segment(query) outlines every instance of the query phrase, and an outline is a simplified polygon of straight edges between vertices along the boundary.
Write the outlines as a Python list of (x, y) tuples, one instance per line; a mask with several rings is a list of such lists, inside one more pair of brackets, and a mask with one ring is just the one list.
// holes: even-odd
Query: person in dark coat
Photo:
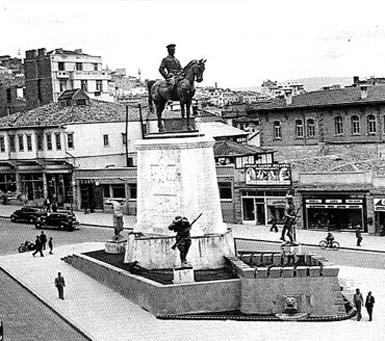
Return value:
[(48, 246), (50, 250), (49, 253), (49, 254), (53, 254), (53, 239), (51, 236), (48, 242)]
[(59, 271), (58, 276), (59, 277), (55, 278), (54, 284), (55, 282), (55, 287), (56, 287), (58, 291), (59, 299), (65, 300), (64, 299), (64, 292), (65, 282), (64, 277), (62, 277), (60, 272)]
[(357, 288), (356, 290), (356, 294), (354, 294), (353, 298), (353, 302), (357, 311), (357, 321), (360, 321), (362, 317), (361, 313), (361, 309), (363, 305), (363, 297), (361, 293), (360, 294), (360, 289)]
[(372, 293), (373, 292), (369, 291), (365, 301), (365, 307), (367, 310), (369, 317), (369, 321), (372, 321), (373, 308), (374, 302), (375, 304), (375, 299), (372, 295)]
[(361, 246), (361, 243), (363, 238), (362, 238), (360, 225), (358, 225), (356, 230), (357, 246)]
[(45, 231), (41, 231), (40, 240), (40, 241), (42, 245), (42, 249), (44, 250), (46, 249), (47, 237), (44, 232)]
[(279, 231), (277, 225), (277, 219), (275, 210), (272, 210), (271, 214), (271, 218), (269, 222), (270, 223), (272, 224), (270, 230), (270, 232), (274, 232), (274, 231), (278, 233)]
[(41, 241), (39, 236), (36, 236), (35, 245), (35, 252), (32, 253), (33, 257), (35, 257), (35, 255), (39, 252), (40, 252), (40, 256), (43, 257), (44, 257), (43, 250), (42, 252), (43, 245)]

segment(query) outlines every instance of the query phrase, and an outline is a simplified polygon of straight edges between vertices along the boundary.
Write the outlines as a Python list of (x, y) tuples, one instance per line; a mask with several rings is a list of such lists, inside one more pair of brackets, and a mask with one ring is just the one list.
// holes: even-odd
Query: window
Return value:
[(55, 138), (56, 148), (57, 150), (61, 150), (61, 140), (60, 133), (55, 133)]
[(96, 80), (96, 91), (98, 91), (102, 92), (103, 90), (103, 84), (101, 80)]
[(113, 198), (124, 198), (126, 197), (125, 186), (126, 185), (123, 184), (119, 185), (111, 185), (112, 195)]
[(335, 118), (335, 134), (343, 134), (343, 122), (342, 117), (339, 116)]
[(314, 119), (308, 119), (307, 122), (307, 135), (310, 139), (311, 138), (315, 137), (315, 123)]
[(94, 71), (98, 71), (98, 63), (94, 63), (93, 65), (94, 67)]
[(281, 122), (277, 121), (275, 121), (274, 124), (274, 138), (277, 139), (281, 139), (282, 137), (282, 131)]
[(15, 137), (14, 135), (10, 135), (9, 137), (10, 147), (10, 152), (16, 152), (15, 141)]
[(360, 121), (358, 116), (352, 116), (351, 120), (352, 126), (352, 134), (359, 134), (360, 132)]
[(130, 199), (137, 199), (137, 184), (135, 183), (133, 184), (128, 184), (128, 188)]
[(1, 153), (5, 152), (5, 140), (4, 136), (0, 136), (0, 152), (3, 152)]
[(64, 92), (67, 88), (67, 81), (65, 80), (59, 80), (59, 90), (60, 92)]
[(6, 91), (7, 103), (12, 103), (12, 93), (10, 88), (7, 88)]
[(104, 134), (106, 135), (103, 135), (103, 142), (105, 147), (109, 146), (109, 138), (108, 134)]
[(74, 137), (73, 133), (69, 133), (67, 134), (68, 142), (68, 147), (69, 149), (73, 149), (74, 147)]
[(369, 115), (367, 119), (368, 125), (368, 134), (375, 134), (376, 132), (376, 117), (373, 115)]
[(127, 142), (127, 135), (124, 133), (122, 133), (122, 143), (125, 145)]
[(230, 182), (220, 182), (218, 183), (219, 189), (220, 199), (229, 200), (233, 199), (232, 198), (232, 183)]
[(88, 85), (87, 80), (81, 80), (81, 89), (86, 92), (88, 91)]
[(58, 70), (61, 71), (65, 71), (65, 63), (63, 62), (58, 62)]
[(32, 139), (30, 134), (28, 134), (26, 135), (27, 139), (27, 149), (28, 151), (32, 151)]
[(295, 123), (295, 136), (298, 138), (303, 138), (304, 136), (304, 131), (303, 124), (302, 120), (296, 120)]
[(24, 151), (24, 142), (23, 135), (18, 135), (19, 147), (19, 151), (22, 152)]
[(76, 71), (83, 71), (83, 63), (79, 62), (77, 62), (76, 65)]
[(47, 146), (47, 150), (52, 150), (52, 136), (49, 132), (49, 134), (46, 134), (46, 140)]
[(43, 149), (43, 136), (42, 134), (38, 134), (36, 135), (37, 141), (37, 149), (38, 151), (42, 151)]

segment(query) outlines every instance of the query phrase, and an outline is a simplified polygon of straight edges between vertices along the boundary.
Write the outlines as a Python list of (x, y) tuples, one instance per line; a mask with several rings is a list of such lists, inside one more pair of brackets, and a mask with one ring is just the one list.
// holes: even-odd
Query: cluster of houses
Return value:
[[(287, 190), (295, 190), (295, 203), (299, 210), (297, 224), (300, 229), (355, 231), (358, 225), (364, 232), (381, 235), (385, 234), (385, 106), (385, 89), (381, 80), (364, 82), (355, 77), (352, 87), (326, 87), (320, 91), (306, 92), (300, 83), (282, 84), (264, 81), (264, 93), (240, 92), (216, 88), (199, 88), (192, 113), (195, 128), (215, 139), (214, 154), (224, 222), (249, 224), (259, 228), (266, 226), (274, 213), (282, 224)], [(58, 49), (50, 52), (41, 49), (27, 51), (23, 66), (25, 110), (8, 109), (0, 119), (0, 189), (5, 203), (17, 203), (21, 197), (30, 205), (38, 205), (47, 197), (58, 202), (59, 206), (75, 209), (107, 210), (105, 202), (112, 198), (124, 203), (126, 214), (136, 215), (137, 175), (135, 142), (158, 130), (156, 117), (147, 106), (145, 83), (138, 78), (126, 76), (124, 70), (108, 72), (102, 68), (101, 58), (84, 54), (81, 50), (69, 51)], [(173, 126), (181, 117), (176, 103), (168, 106), (164, 116), (165, 126)], [(3, 78), (16, 79), (16, 73), (7, 75)], [(114, 101), (118, 96), (127, 101)]]

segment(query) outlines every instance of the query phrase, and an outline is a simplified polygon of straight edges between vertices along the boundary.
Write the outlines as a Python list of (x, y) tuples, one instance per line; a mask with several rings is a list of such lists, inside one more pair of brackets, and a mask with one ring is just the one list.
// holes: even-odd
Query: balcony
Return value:
[(71, 72), (71, 79), (74, 80), (110, 80), (111, 78), (108, 72), (100, 71), (75, 71)]
[(57, 79), (69, 79), (70, 75), (69, 77), (69, 72), (63, 71), (57, 71), (56, 75), (57, 77)]

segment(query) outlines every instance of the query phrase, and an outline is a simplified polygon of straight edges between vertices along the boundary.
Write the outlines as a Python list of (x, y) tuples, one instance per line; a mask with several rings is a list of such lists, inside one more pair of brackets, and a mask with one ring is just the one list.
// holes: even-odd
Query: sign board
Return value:
[(385, 198), (375, 198), (373, 199), (374, 201), (374, 211), (385, 211)]
[(291, 186), (291, 171), (290, 164), (286, 163), (278, 163), (276, 164), (262, 164), (246, 165), (245, 169), (246, 181), (246, 185), (278, 185)]

